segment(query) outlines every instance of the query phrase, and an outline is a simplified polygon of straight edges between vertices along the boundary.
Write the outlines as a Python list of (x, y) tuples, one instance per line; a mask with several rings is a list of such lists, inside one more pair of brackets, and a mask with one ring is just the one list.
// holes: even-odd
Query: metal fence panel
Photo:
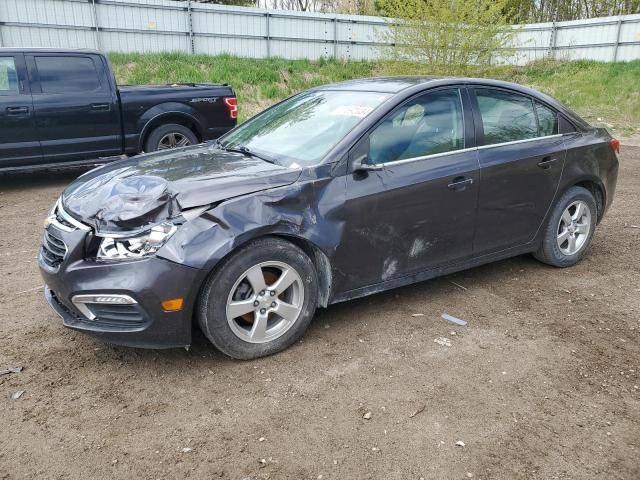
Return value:
[[(7, 47), (97, 48), (104, 51), (139, 52), (175, 51), (208, 54), (227, 54), (257, 58), (275, 57), (316, 59), (333, 57), (348, 60), (376, 60), (392, 51), (390, 30), (386, 19), (368, 16), (335, 15), (204, 4), (187, 0), (0, 0), (0, 45)], [(606, 61), (627, 61), (640, 59), (640, 14), (573, 21), (516, 26), (517, 31), (513, 46), (516, 54), (508, 57), (504, 51), (495, 51), (491, 62), (521, 64), (549, 57), (561, 59), (588, 59)]]

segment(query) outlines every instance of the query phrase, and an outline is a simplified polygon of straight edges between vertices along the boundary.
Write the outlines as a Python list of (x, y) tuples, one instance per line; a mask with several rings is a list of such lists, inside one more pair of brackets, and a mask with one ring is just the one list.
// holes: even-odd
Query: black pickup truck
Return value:
[(189, 84), (154, 86), (117, 86), (109, 60), (100, 52), (89, 50), (16, 49), (0, 48), (0, 172), (103, 163), (113, 159), (145, 152), (188, 145), (215, 139), (235, 126), (237, 121), (237, 101), (233, 89), (225, 84)]

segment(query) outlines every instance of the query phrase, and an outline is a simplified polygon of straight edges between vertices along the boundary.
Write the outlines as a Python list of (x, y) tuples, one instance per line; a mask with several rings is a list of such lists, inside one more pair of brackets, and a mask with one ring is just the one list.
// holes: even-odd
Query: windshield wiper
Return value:
[(241, 153), (248, 156), (252, 156), (260, 159), (269, 163), (276, 164), (276, 161), (273, 159), (257, 153), (245, 146), (228, 146), (228, 144), (223, 145), (220, 141), (218, 144), (220, 148), (226, 151), (231, 152)]

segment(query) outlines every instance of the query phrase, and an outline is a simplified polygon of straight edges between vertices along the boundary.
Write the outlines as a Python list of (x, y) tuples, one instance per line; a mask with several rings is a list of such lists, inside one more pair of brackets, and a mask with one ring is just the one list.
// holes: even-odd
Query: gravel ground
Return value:
[[(66, 329), (45, 304), (35, 258), (44, 216), (72, 174), (31, 175), (0, 179), (0, 277), (3, 283), (0, 316), (0, 368), (23, 367), (23, 371), (0, 376), (0, 478), (96, 478), (351, 479), (640, 479), (640, 253), (640, 147), (624, 147), (615, 205), (597, 230), (590, 256), (573, 269), (557, 270), (523, 256), (321, 310), (303, 341), (280, 355), (251, 362), (232, 361), (215, 352), (198, 332), (191, 350), (144, 350), (110, 347)], [(440, 319), (443, 311), (469, 321), (463, 328)]]

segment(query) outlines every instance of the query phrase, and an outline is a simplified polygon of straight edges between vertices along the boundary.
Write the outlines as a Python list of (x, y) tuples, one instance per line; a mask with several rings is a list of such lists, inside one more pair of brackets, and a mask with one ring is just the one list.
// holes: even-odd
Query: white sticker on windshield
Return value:
[(338, 115), (347, 116), (352, 116), (360, 118), (363, 118), (371, 112), (374, 108), (367, 106), (361, 106), (353, 105), (351, 106), (345, 105), (337, 107), (334, 114)]

